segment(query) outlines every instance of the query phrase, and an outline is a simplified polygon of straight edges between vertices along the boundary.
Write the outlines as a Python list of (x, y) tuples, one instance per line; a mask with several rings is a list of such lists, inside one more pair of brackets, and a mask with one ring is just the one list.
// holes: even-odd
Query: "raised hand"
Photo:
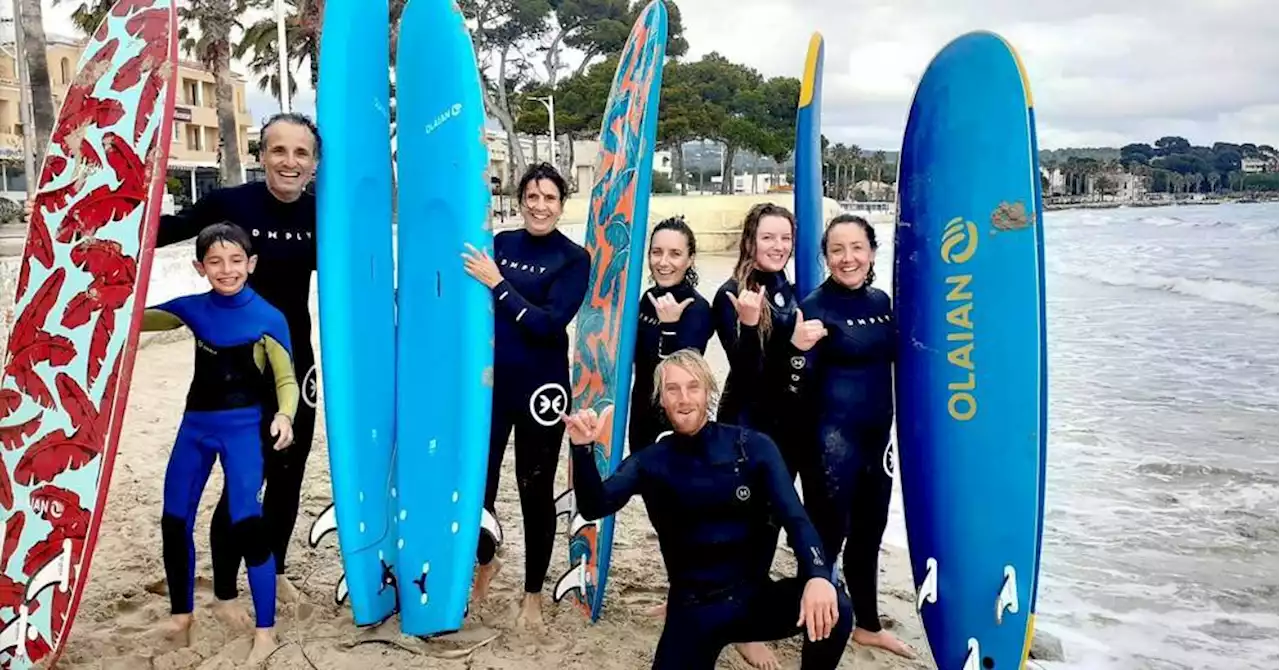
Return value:
[(726, 294), (737, 312), (741, 324), (753, 327), (758, 325), (764, 301), (764, 287), (757, 291), (748, 289), (740, 291), (736, 296), (732, 293)]
[(665, 294), (657, 298), (651, 293), (647, 293), (648, 298), (655, 308), (659, 322), (664, 323), (674, 323), (679, 321), (683, 312), (688, 306), (694, 302), (694, 297), (687, 298), (677, 303), (671, 294)]
[(796, 326), (791, 338), (792, 345), (798, 350), (808, 352), (820, 340), (829, 333), (820, 319), (805, 320), (802, 310), (797, 307)]

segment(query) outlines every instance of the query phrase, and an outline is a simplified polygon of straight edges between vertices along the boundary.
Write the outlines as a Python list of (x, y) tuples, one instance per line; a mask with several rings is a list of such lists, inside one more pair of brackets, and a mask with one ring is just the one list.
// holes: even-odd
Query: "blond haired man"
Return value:
[[(776, 445), (762, 433), (709, 420), (708, 408), (718, 389), (706, 360), (689, 348), (663, 359), (655, 372), (655, 391), (674, 432), (624, 460), (615, 474), (602, 482), (597, 473), (593, 450), (613, 408), (599, 416), (589, 409), (564, 417), (571, 444), (578, 512), (590, 521), (618, 512), (634, 494), (643, 497), (659, 539), (670, 582), (665, 625), (652, 665), (653, 669), (712, 670), (723, 648), (732, 643), (780, 639), (805, 633), (801, 670), (834, 670), (840, 661), (852, 627), (851, 605), (845, 593), (835, 590), (819, 537), (805, 513)], [(779, 523), (785, 530), (798, 562), (799, 576), (775, 581), (769, 575)]]

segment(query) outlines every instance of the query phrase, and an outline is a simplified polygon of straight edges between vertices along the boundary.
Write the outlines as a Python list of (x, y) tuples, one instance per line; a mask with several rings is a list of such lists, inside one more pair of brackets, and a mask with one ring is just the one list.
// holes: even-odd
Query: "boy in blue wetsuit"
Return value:
[(276, 570), (262, 515), (263, 472), (261, 379), (268, 362), (274, 374), (277, 407), (269, 428), (275, 450), (286, 448), (292, 440), (292, 421), (299, 401), (287, 323), (283, 314), (245, 284), (256, 263), (248, 234), (235, 224), (221, 223), (205, 227), (197, 236), (195, 269), (212, 285), (208, 292), (180, 297), (144, 310), (143, 330), (152, 331), (189, 327), (195, 337), (195, 365), (185, 409), (165, 475), (162, 526), (163, 555), (175, 636), (190, 645), (191, 639), (195, 561), (193, 526), (200, 498), (215, 461), (220, 460), (236, 539), (245, 555), (256, 618), (256, 631), (250, 662), (263, 658), (275, 648), (274, 634)]
[[(618, 512), (634, 494), (642, 496), (657, 534), (670, 582), (666, 619), (652, 665), (655, 670), (712, 670), (725, 646), (736, 643), (776, 640), (804, 633), (801, 670), (836, 670), (852, 628), (852, 607), (846, 594), (835, 589), (821, 540), (805, 513), (779, 450), (766, 434), (708, 420), (708, 405), (715, 392), (715, 379), (704, 359), (693, 349), (683, 349), (662, 360), (655, 373), (655, 388), (674, 432), (626, 458), (613, 476), (602, 481), (597, 472), (593, 447), (609, 420), (588, 409), (564, 418), (571, 444), (578, 510), (589, 521)], [(779, 524), (785, 527), (797, 560), (798, 576), (776, 581), (769, 577)]]

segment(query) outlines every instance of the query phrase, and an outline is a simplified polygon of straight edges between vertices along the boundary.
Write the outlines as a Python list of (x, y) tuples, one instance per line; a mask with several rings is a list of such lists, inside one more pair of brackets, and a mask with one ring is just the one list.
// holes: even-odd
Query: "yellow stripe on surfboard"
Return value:
[(818, 56), (823, 41), (820, 33), (816, 32), (811, 37), (806, 58), (803, 76), (801, 80), (801, 89), (799, 103), (800, 108), (806, 107), (812, 103), (817, 74)]

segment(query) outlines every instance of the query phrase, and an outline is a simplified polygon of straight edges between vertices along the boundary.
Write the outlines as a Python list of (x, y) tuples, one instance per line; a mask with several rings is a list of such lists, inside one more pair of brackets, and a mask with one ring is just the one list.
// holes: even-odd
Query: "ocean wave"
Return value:
[(1152, 476), (1170, 483), (1200, 483), (1208, 481), (1228, 481), (1245, 484), (1260, 484), (1275, 485), (1278, 481), (1276, 476), (1268, 472), (1241, 470), (1234, 468), (1204, 464), (1167, 462), (1139, 464), (1136, 469), (1139, 474)]
[(1053, 268), (1057, 273), (1096, 280), (1108, 285), (1162, 291), (1219, 303), (1241, 305), (1272, 314), (1280, 313), (1280, 296), (1273, 289), (1241, 282), (1209, 278), (1174, 277), (1149, 273), (1141, 273), (1117, 269), (1109, 269), (1102, 274), (1092, 270), (1075, 270), (1068, 268)]

